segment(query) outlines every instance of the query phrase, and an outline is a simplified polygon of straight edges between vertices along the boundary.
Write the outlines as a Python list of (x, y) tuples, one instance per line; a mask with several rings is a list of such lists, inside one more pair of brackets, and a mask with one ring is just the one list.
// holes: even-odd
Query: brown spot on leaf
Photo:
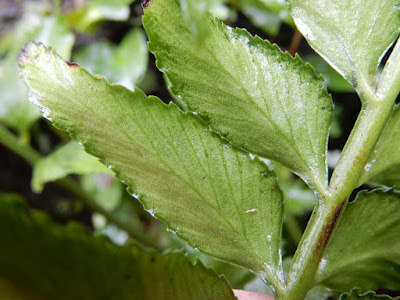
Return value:
[(141, 2), (143, 8), (147, 8), (149, 5), (151, 1), (152, 0), (142, 0), (142, 4)]
[(79, 65), (78, 63), (65, 61), (68, 66), (72, 68), (76, 68), (80, 66)]
[(23, 67), (25, 63), (29, 58), (28, 51), (27, 52), (26, 47), (23, 47), (19, 53), (17, 60), (19, 67)]

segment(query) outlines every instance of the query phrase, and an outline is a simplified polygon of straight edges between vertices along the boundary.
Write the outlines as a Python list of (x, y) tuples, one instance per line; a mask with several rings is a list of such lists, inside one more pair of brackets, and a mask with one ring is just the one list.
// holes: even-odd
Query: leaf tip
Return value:
[(37, 51), (34, 50), (39, 49), (42, 47), (44, 48), (44, 45), (41, 43), (36, 43), (35, 41), (31, 40), (24, 45), (18, 55), (17, 62), (19, 67), (23, 68), (26, 64), (26, 62), (30, 60), (33, 57), (37, 56)]

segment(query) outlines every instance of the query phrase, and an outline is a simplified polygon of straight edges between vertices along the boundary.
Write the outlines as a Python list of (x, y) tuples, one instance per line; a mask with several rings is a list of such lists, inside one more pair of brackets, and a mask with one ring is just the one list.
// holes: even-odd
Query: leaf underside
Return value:
[(383, 56), (398, 36), (400, 24), (399, 0), (366, 0), (362, 1), (354, 0), (289, 0), (291, 7), (291, 13), (299, 30), (305, 37), (310, 45), (334, 68), (351, 83), (357, 87), (362, 81), (362, 85), (374, 87), (378, 66)]
[(37, 300), (58, 299), (62, 300), (79, 299), (85, 300), (118, 299), (122, 300), (149, 299), (234, 299), (231, 289), (223, 278), (219, 278), (213, 271), (206, 269), (199, 263), (193, 266), (182, 253), (173, 253), (161, 255), (151, 251), (146, 251), (134, 245), (119, 247), (110, 243), (105, 237), (91, 237), (79, 223), (71, 223), (64, 227), (55, 224), (42, 212), (30, 212), (25, 203), (10, 196), (0, 196), (0, 239), (2, 243), (0, 250), (0, 299)]
[(184, 114), (173, 104), (165, 105), (157, 97), (148, 97), (137, 88), (133, 93), (121, 86), (109, 86), (103, 78), (93, 77), (78, 65), (65, 62), (51, 50), (32, 42), (27, 44), (20, 54), (19, 61), (22, 76), (30, 91), (30, 99), (42, 108), (45, 116), (53, 121), (56, 126), (69, 132), (72, 137), (83, 144), (87, 152), (98, 157), (128, 185), (130, 193), (135, 194), (149, 212), (166, 223), (170, 229), (195, 247), (222, 260), (237, 264), (257, 272), (266, 272), (266, 264), (270, 273), (279, 272), (282, 213), (282, 193), (277, 185), (275, 176), (259, 159), (251, 160), (249, 155), (222, 143), (218, 136), (211, 133), (199, 118), (191, 114)]
[(400, 290), (400, 212), (399, 208), (400, 202), (400, 194), (393, 191), (376, 190), (372, 192), (360, 192), (356, 200), (347, 206), (342, 216), (319, 267), (316, 277), (316, 281), (330, 288), (344, 292), (351, 290), (354, 286), (359, 287), (363, 291), (369, 291), (381, 288)]
[(332, 113), (332, 101), (326, 90), (324, 81), (316, 75), (311, 66), (305, 64), (298, 56), (294, 57), (258, 37), (252, 37), (247, 31), (240, 29), (232, 29), (209, 15), (208, 20), (209, 33), (200, 48), (193, 38), (190, 29), (184, 20), (178, 0), (157, 0), (150, 3), (145, 10), (143, 23), (149, 37), (149, 49), (156, 56), (158, 68), (167, 75), (172, 85), (170, 90), (187, 105), (188, 109), (197, 113), (211, 125), (215, 131), (237, 146), (258, 155), (279, 161), (298, 174), (312, 186), (317, 184), (323, 189), (327, 186), (326, 164), (325, 159), (327, 140)]

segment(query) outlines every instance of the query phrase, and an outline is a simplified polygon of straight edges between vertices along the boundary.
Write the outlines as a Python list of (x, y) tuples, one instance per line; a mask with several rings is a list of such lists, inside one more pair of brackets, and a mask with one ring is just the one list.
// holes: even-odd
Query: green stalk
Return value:
[(21, 157), (31, 165), (32, 165), (41, 158), (41, 156), (37, 151), (32, 148), (21, 143), (18, 138), (3, 126), (0, 123), (0, 143), (2, 144), (13, 152), (17, 154)]
[[(153, 248), (160, 251), (162, 250), (155, 242), (146, 235), (140, 232), (129, 223), (122, 220), (114, 213), (106, 210), (95, 202), (81, 187), (77, 182), (68, 177), (55, 181), (59, 185), (76, 196), (94, 210), (101, 214), (111, 223), (116, 225), (127, 232), (131, 238), (135, 240), (144, 246)], [(16, 136), (0, 124), (0, 143), (12, 151), (17, 154), (32, 166), (43, 157), (35, 150), (28, 145), (22, 144)]]
[(323, 255), (332, 232), (338, 218), (344, 206), (344, 202), (338, 205), (321, 199), (314, 210), (306, 229), (301, 240), (298, 248), (294, 257), (292, 265), (288, 275), (287, 288), (283, 295), (278, 295), (278, 300), (295, 300), (304, 299), (308, 291), (312, 288), (314, 284), (313, 280), (319, 264)]
[(356, 187), (360, 176), (381, 135), (384, 128), (393, 111), (396, 96), (392, 94), (384, 98), (379, 98), (369, 89), (363, 89), (364, 93), (360, 92), (361, 99), (363, 103), (362, 109), (350, 136), (343, 150), (342, 156), (332, 176), (330, 186), (330, 195), (318, 195), (318, 204), (314, 210), (297, 250), (288, 276), (287, 289), (283, 295), (278, 295), (280, 300), (293, 300), (304, 299), (308, 291), (315, 285), (314, 278), (321, 260), (327, 247), (328, 243), (352, 192)]

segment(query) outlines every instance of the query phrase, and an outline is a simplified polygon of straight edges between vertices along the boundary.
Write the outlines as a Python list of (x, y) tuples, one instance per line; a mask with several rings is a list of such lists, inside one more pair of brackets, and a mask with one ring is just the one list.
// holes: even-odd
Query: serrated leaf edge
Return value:
[[(145, 199), (147, 195), (140, 195), (135, 193), (136, 188), (133, 184), (129, 186), (126, 182), (128, 178), (122, 175), (119, 169), (108, 163), (106, 159), (99, 156), (96, 149), (88, 146), (84, 143), (80, 143), (80, 135), (79, 131), (70, 129), (58, 122), (52, 120), (52, 112), (39, 103), (39, 101), (35, 100), (36, 95), (34, 95), (29, 91), (30, 95), (29, 100), (39, 107), (45, 118), (52, 122), (55, 127), (68, 133), (72, 139), (76, 141), (82, 145), (85, 152), (99, 159), (99, 161), (110, 169), (120, 181), (126, 185), (127, 192), (141, 203), (144, 209), (155, 218), (161, 221), (167, 226), (167, 230), (174, 233), (188, 243), (191, 247), (197, 247), (199, 246), (193, 244), (187, 239), (181, 236), (178, 229), (172, 226), (163, 218), (158, 215), (157, 212), (150, 207)], [(65, 61), (53, 48), (47, 47), (41, 43), (33, 41), (29, 41), (22, 49), (18, 58), (18, 64), (22, 71), (24, 67), (23, 61), (28, 58), (29, 51), (25, 48), (32, 47), (39, 47), (42, 52), (38, 55), (52, 55), (63, 61), (69, 66), (74, 68), (78, 68), (94, 79), (106, 83), (107, 87), (111, 88), (116, 87), (121, 88), (132, 94), (139, 93), (143, 94), (147, 99), (147, 101), (153, 101), (159, 103), (163, 110), (177, 109), (183, 118), (193, 118), (209, 130), (212, 135), (220, 139), (221, 137), (218, 133), (213, 131), (201, 117), (190, 111), (183, 112), (178, 105), (172, 102), (165, 103), (155, 96), (147, 96), (140, 89), (136, 88), (132, 91), (118, 84), (109, 84), (103, 76), (91, 74), (77, 63)], [(276, 179), (274, 187), (276, 191), (281, 192), (283, 200), (283, 193), (278, 184), (276, 175), (266, 164), (257, 157), (251, 158), (248, 152), (236, 147), (227, 141), (230, 147), (234, 150), (248, 157), (252, 164), (256, 163), (262, 165), (268, 172), (268, 174), (274, 174)], [(216, 257), (215, 255), (204, 250), (199, 247), (199, 251), (211, 256)], [(260, 256), (260, 261), (264, 260)], [(273, 274), (267, 274), (271, 276)]]

